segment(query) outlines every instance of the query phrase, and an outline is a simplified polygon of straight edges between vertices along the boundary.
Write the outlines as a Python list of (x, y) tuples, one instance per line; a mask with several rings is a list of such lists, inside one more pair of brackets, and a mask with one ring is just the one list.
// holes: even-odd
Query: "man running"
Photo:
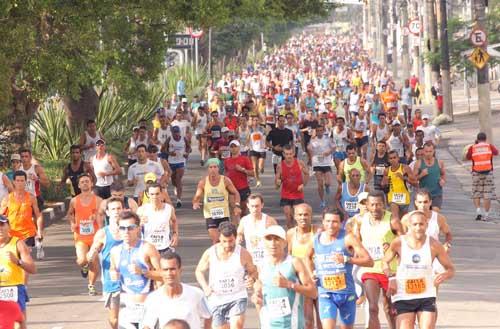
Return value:
[(108, 311), (108, 321), (112, 329), (118, 329), (118, 322), (120, 306), (120, 282), (112, 280), (110, 275), (111, 257), (111, 249), (122, 243), (118, 225), (120, 215), (123, 210), (123, 203), (122, 199), (116, 197), (112, 197), (106, 202), (106, 213), (109, 219), (109, 225), (102, 227), (94, 236), (93, 243), (89, 251), (86, 256), (88, 263), (93, 263), (99, 256), (102, 277), (101, 278), (103, 290), (104, 304)]
[(338, 171), (337, 179), (340, 184), (345, 181), (349, 182), (349, 173), (352, 168), (356, 169), (360, 172), (361, 176), (361, 180), (360, 181), (368, 185), (371, 177), (370, 168), (368, 162), (357, 155), (356, 146), (351, 144), (346, 147), (347, 158), (340, 163)]
[(419, 187), (427, 190), (431, 193), (432, 199), (432, 206), (433, 210), (438, 211), (441, 209), (443, 200), (443, 190), (446, 180), (446, 173), (444, 163), (442, 160), (438, 160), (435, 155), (435, 146), (431, 143), (424, 143), (424, 155), (422, 159), (416, 161), (414, 168), (414, 174), (419, 182)]
[(247, 211), (247, 200), (251, 192), (248, 182), (248, 177), (254, 177), (254, 172), (252, 163), (248, 157), (240, 154), (240, 142), (237, 140), (232, 140), (229, 144), (231, 155), (230, 157), (224, 160), (224, 171), (227, 176), (232, 182), (239, 193), (241, 205), (241, 215), (246, 215)]
[(176, 207), (179, 208), (182, 206), (181, 197), (182, 199), (183, 186), (182, 179), (184, 175), (187, 158), (191, 152), (190, 140), (186, 137), (181, 136), (181, 129), (177, 126), (172, 126), (172, 136), (167, 138), (166, 143), (166, 151), (168, 155), (168, 162), (172, 171), (171, 181), (175, 188), (174, 190), (176, 198)]
[(374, 189), (386, 193), (388, 192), (388, 186), (382, 186), (382, 182), (386, 168), (390, 165), (388, 157), (387, 148), (387, 144), (383, 141), (378, 141), (376, 144), (376, 149), (373, 156), (371, 163), (371, 172), (373, 176), (373, 183)]
[(10, 221), (6, 216), (0, 215), (0, 279), (0, 300), (16, 302), (26, 317), (26, 304), (29, 300), (27, 292), (26, 281), (25, 277), (26, 273), (35, 274), (36, 270), (35, 264), (31, 256), (29, 248), (23, 240), (18, 237), (12, 236), (11, 232)]
[(155, 246), (156, 250), (162, 255), (169, 251), (174, 251), (179, 241), (179, 236), (178, 225), (175, 210), (170, 204), (164, 202), (161, 197), (162, 189), (158, 183), (155, 183), (148, 186), (147, 192), (150, 200), (148, 203), (141, 205), (137, 211), (137, 213), (141, 219), (141, 222), (143, 230), (143, 239)]
[(111, 196), (110, 187), (114, 180), (114, 176), (120, 175), (122, 173), (121, 168), (118, 163), (114, 156), (106, 152), (106, 147), (104, 139), (98, 139), (95, 143), (97, 149), (97, 153), (90, 159), (93, 171), (96, 178), (95, 191), (97, 195), (103, 199), (107, 199)]
[(201, 156), (200, 165), (203, 166), (205, 162), (206, 158), (207, 150), (207, 139), (206, 128), (208, 124), (209, 117), (205, 109), (206, 104), (201, 104), (198, 108), (194, 113), (192, 124), (194, 131), (195, 136), (198, 141), (198, 149)]
[(42, 210), (44, 202), (43, 198), (41, 194), (41, 188), (42, 186), (46, 188), (49, 186), (50, 182), (42, 166), (38, 164), (33, 164), (32, 152), (28, 149), (21, 149), (19, 152), (21, 159), (22, 167), (19, 169), (26, 173), (26, 191), (35, 196), (37, 201), (38, 208)]
[(419, 128), (424, 132), (424, 143), (429, 142), (431, 142), (434, 146), (438, 146), (441, 136), (441, 134), (438, 128), (430, 122), (430, 116), (427, 114), (423, 114), (422, 117), (422, 124)]
[(137, 203), (140, 193), (145, 190), (145, 182), (144, 178), (146, 174), (150, 173), (154, 173), (158, 177), (163, 177), (164, 173), (163, 167), (158, 163), (148, 159), (147, 152), (147, 146), (143, 144), (139, 144), (136, 148), (137, 161), (129, 167), (127, 175), (128, 181), (128, 185), (134, 187), (134, 191), (133, 193), (134, 199)]
[(277, 188), (281, 188), (281, 196), (280, 205), (283, 209), (285, 216), (287, 229), (293, 227), (293, 206), (300, 204), (304, 202), (304, 187), (307, 183), (309, 178), (309, 173), (308, 169), (302, 161), (294, 158), (294, 147), (291, 145), (286, 145), (283, 150), (284, 158), (281, 163), (277, 168), (275, 179), (275, 184)]
[(259, 187), (261, 185), (260, 176), (264, 171), (264, 163), (266, 156), (265, 131), (259, 124), (259, 116), (251, 116), (251, 122), (249, 143), (250, 149), (249, 153), (253, 166), (256, 179), (256, 187)]
[(85, 162), (90, 162), (93, 156), (97, 153), (97, 149), (96, 145), (98, 140), (103, 140), (103, 137), (101, 133), (97, 131), (96, 121), (92, 120), (88, 120), (86, 124), (86, 129), (80, 137), (80, 142), (79, 144), (83, 153), (83, 158)]
[[(212, 316), (212, 327), (218, 329), (222, 329), (230, 327), (232, 329), (244, 329), (245, 315), (247, 305), (247, 284), (250, 288), (258, 277), (257, 270), (252, 261), (252, 257), (246, 249), (237, 244), (237, 231), (235, 226), (229, 222), (224, 222), (219, 227), (220, 234), (218, 243), (212, 246), (204, 252), (196, 268), (195, 275), (207, 298)], [(205, 275), (209, 271), (209, 279), (207, 283)]]
[[(60, 184), (61, 190), (66, 184), (67, 179), (69, 178), (71, 182), (72, 188), (71, 194), (73, 197), (81, 193), (80, 189), (78, 186), (78, 177), (85, 173), (91, 175), (93, 175), (92, 169), (89, 163), (84, 161), (82, 158), (81, 149), (80, 145), (72, 145), (70, 148), (70, 156), (71, 162), (63, 169), (63, 173)], [(93, 181), (95, 181), (95, 177), (93, 177)]]
[(335, 149), (331, 139), (325, 135), (325, 127), (320, 125), (315, 128), (315, 136), (311, 140), (308, 146), (308, 150), (312, 157), (312, 166), (317, 182), (317, 187), (320, 200), (320, 207), (324, 209), (327, 205), (327, 201), (325, 201), (325, 192), (328, 198), (330, 194), (330, 189), (332, 182), (331, 166), (332, 164), (332, 154)]
[[(436, 291), (440, 284), (454, 276), (455, 272), (454, 266), (444, 247), (437, 241), (426, 234), (427, 222), (425, 214), (419, 211), (415, 211), (408, 217), (409, 227), (408, 233), (393, 240), (382, 261), (384, 274), (390, 278), (395, 271), (395, 278), (391, 278), (389, 290), (397, 313), (397, 328), (404, 329), (414, 329), (416, 321), (418, 315), (418, 327), (423, 328), (435, 329), (436, 325), (437, 310), (436, 305)], [(436, 258), (443, 266), (445, 271), (435, 276), (433, 272), (433, 263)], [(396, 257), (400, 260), (396, 271), (392, 270), (390, 264)]]
[(203, 197), (203, 212), (209, 236), (213, 244), (218, 243), (218, 228), (221, 223), (229, 220), (231, 215), (230, 211), (230, 207), (235, 218), (239, 218), (241, 212), (241, 208), (239, 192), (229, 178), (219, 174), (220, 159), (210, 158), (207, 162), (208, 170), (208, 174), (199, 181), (197, 187), (195, 194), (192, 201), (193, 209), (196, 210), (200, 208), (200, 203)]
[[(339, 185), (337, 191), (335, 199), (336, 199), (336, 207), (342, 211), (346, 220), (354, 216), (359, 213), (358, 202), (358, 196), (362, 193), (368, 190), (367, 184), (360, 182), (361, 174), (359, 170), (355, 168), (352, 168), (349, 173), (349, 180)], [(345, 221), (341, 224), (345, 225)]]
[(414, 185), (417, 183), (411, 170), (408, 165), (400, 163), (400, 158), (398, 153), (394, 149), (387, 154), (390, 164), (390, 166), (384, 170), (384, 176), (381, 185), (389, 187), (388, 200), (391, 213), (400, 220), (408, 211), (410, 203), (410, 194), (407, 183)]
[(407, 152), (411, 154), (411, 146), (409, 142), (408, 137), (405, 132), (401, 131), (401, 123), (397, 120), (392, 121), (392, 131), (390, 131), (387, 139), (387, 143), (390, 151), (396, 151), (400, 159), (400, 163), (406, 164), (406, 156)]
[(95, 260), (89, 263), (86, 256), (92, 246), (94, 236), (98, 229), (103, 226), (102, 220), (98, 215), (98, 210), (102, 201), (100, 197), (96, 196), (92, 191), (92, 182), (91, 177), (87, 174), (81, 174), (78, 179), (78, 187), (82, 190), (80, 194), (71, 199), (67, 215), (70, 222), (72, 232), (75, 240), (76, 262), (81, 269), (81, 274), (83, 278), (88, 278), (88, 291), (89, 295), (93, 296), (97, 295), (95, 284), (99, 270), (99, 263)]
[(341, 227), (344, 220), (342, 212), (337, 209), (323, 213), (323, 231), (314, 236), (314, 241), (307, 251), (307, 264), (311, 272), (314, 272), (318, 280), (319, 312), (321, 322), (323, 329), (332, 329), (336, 328), (337, 311), (343, 328), (352, 329), (355, 320), (356, 308), (356, 294), (352, 272), (353, 265), (364, 266), (373, 266), (373, 261), (367, 251), (352, 233), (348, 233)]
[(355, 142), (351, 131), (349, 128), (345, 127), (345, 119), (342, 117), (336, 117), (336, 125), (332, 131), (332, 136), (335, 147), (335, 152), (333, 157), (335, 165), (337, 170), (337, 175), (339, 172), (339, 167), (341, 162), (347, 158), (346, 148), (349, 144), (353, 144)]
[(163, 284), (160, 288), (149, 294), (145, 302), (144, 311), (143, 329), (154, 329), (158, 323), (158, 328), (181, 329), (189, 328), (194, 329), (211, 329), (210, 313), (207, 306), (203, 291), (197, 287), (181, 282), (181, 276), (183, 271), (181, 257), (175, 252), (169, 251), (163, 255), (160, 261), (160, 269)]
[(274, 225), (267, 228), (264, 235), (266, 251), (268, 256), (265, 260), (262, 268), (260, 269), (259, 278), (254, 285), (254, 294), (252, 299), (261, 309), (259, 316), (261, 327), (265, 329), (284, 328), (295, 329), (304, 328), (303, 300), (303, 296), (311, 298), (317, 298), (318, 294), (314, 283), (304, 263), (299, 258), (295, 258), (287, 254), (285, 250), (286, 246), (286, 234), (283, 228), (278, 225)]
[(293, 132), (285, 127), (286, 121), (285, 117), (283, 115), (279, 115), (277, 120), (277, 124), (268, 134), (266, 138), (266, 143), (268, 147), (272, 150), (272, 161), (275, 173), (276, 172), (276, 168), (283, 158), (283, 147), (287, 145), (293, 145)]

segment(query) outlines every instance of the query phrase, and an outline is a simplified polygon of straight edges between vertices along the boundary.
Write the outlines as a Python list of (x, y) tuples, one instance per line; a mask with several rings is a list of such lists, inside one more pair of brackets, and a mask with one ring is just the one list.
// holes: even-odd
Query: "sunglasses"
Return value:
[(133, 225), (125, 226), (119, 226), (119, 230), (122, 231), (131, 231), (137, 228), (139, 226), (135, 224), (131, 224)]

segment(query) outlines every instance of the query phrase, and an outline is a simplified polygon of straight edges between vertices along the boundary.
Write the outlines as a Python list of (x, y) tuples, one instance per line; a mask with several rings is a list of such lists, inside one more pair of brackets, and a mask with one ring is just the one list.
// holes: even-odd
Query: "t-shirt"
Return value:
[[(313, 121), (307, 120), (303, 120), (301, 124), (300, 125), (300, 129), (311, 128), (311, 130), (316, 128), (319, 124), (317, 120), (311, 120)], [(310, 139), (311, 133), (308, 132), (310, 131), (307, 131), (303, 133), (305, 139)]]
[(130, 166), (128, 170), (128, 180), (133, 181), (135, 177), (137, 180), (134, 190), (134, 197), (138, 197), (140, 192), (141, 192), (145, 189), (145, 185), (144, 178), (145, 174), (152, 172), (156, 175), (158, 179), (164, 174), (164, 169), (161, 164), (155, 162), (148, 159), (143, 165), (137, 162)]
[(0, 300), (0, 329), (13, 329), (16, 322), (22, 323), (24, 317), (19, 306), (16, 302), (10, 301), (6, 301)]
[(230, 179), (235, 186), (237, 190), (241, 190), (249, 187), (246, 173), (236, 170), (236, 165), (239, 165), (245, 169), (251, 171), (253, 170), (253, 166), (249, 158), (245, 156), (241, 156), (235, 157), (231, 157), (224, 160), (224, 164), (225, 172), (226, 176)]
[[(271, 143), (273, 147), (279, 145), (283, 147), (283, 146), (288, 145), (293, 145), (293, 140), (294, 140), (292, 131), (286, 128), (282, 129), (276, 128), (270, 131), (266, 138), (266, 141), (271, 142)], [(277, 152), (273, 150), (273, 153), (280, 155), (281, 155), (282, 152)]]
[(185, 320), (189, 324), (191, 329), (200, 329), (204, 328), (203, 319), (209, 319), (211, 315), (206, 304), (203, 292), (198, 288), (186, 284), (182, 284), (182, 291), (181, 295), (174, 298), (169, 298), (165, 293), (163, 287), (149, 294), (145, 302), (145, 309), (143, 325), (151, 328), (155, 328), (156, 323), (159, 322), (159, 327), (163, 328), (167, 322), (173, 319), (178, 319)]

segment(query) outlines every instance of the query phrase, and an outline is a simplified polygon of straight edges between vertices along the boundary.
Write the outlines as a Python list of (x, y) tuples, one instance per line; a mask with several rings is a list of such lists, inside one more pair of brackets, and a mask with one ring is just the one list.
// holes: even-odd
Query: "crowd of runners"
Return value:
[[(70, 180), (72, 197), (67, 214), (69, 229), (74, 236), (77, 263), (88, 282), (88, 294), (97, 296), (96, 282), (100, 277), (110, 328), (244, 328), (247, 305), (253, 303), (258, 311), (260, 328), (317, 328), (354, 327), (357, 305), (364, 305), (366, 328), (378, 329), (385, 320), (389, 328), (435, 328), (437, 313), (437, 292), (440, 284), (453, 277), (455, 269), (448, 253), (452, 245), (452, 231), (441, 211), (447, 205), (442, 191), (447, 179), (445, 164), (435, 156), (441, 133), (414, 103), (416, 76), (398, 86), (387, 69), (371, 61), (358, 39), (351, 35), (300, 34), (264, 57), (262, 62), (210, 82), (204, 95), (188, 100), (183, 79), (178, 82), (176, 92), (159, 107), (152, 121), (143, 120), (134, 128), (124, 150), (129, 163), (124, 180), (119, 157), (108, 152), (103, 132), (97, 131), (95, 121), (89, 120), (79, 143), (70, 147), (71, 160), (63, 170), (60, 189)], [(12, 170), (0, 176), (1, 213), (0, 222), (0, 308), (10, 310), (4, 318), (23, 322), (23, 316), (8, 301), (16, 302), (25, 315), (28, 298), (28, 275), (37, 272), (29, 250), (40, 250), (43, 234), (41, 187), (50, 184), (42, 166), (34, 163), (30, 150), (24, 149), (11, 156)], [(192, 209), (203, 216), (212, 246), (202, 253), (195, 274), (200, 288), (182, 283), (182, 259), (175, 249), (183, 238), (175, 210), (192, 204)], [(473, 161), (474, 198), (478, 220), (488, 220), (489, 202), (494, 195), (491, 158), (499, 152), (480, 134), (466, 156)], [(274, 186), (280, 192), (281, 219), (265, 214), (265, 198), (258, 190), (265, 184), (260, 178), (266, 170), (274, 174)], [(206, 166), (206, 174), (199, 180), (194, 196), (183, 195), (183, 177), (188, 167)], [(318, 193), (305, 198), (304, 186), (316, 183)], [(195, 146), (201, 157), (199, 164), (189, 160)], [(309, 206), (319, 198), (320, 210)], [(321, 222), (312, 224), (313, 215), (321, 217)], [(383, 312), (378, 307), (382, 296)], [(485, 211), (479, 207), (483, 198)]]

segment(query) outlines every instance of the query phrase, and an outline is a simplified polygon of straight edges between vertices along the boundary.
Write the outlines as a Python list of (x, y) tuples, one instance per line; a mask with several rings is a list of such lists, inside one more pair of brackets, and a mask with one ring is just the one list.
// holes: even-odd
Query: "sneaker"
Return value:
[(81, 275), (83, 278), (87, 278), (88, 276), (89, 269), (88, 265), (84, 265), (86, 266), (81, 267)]
[(475, 219), (477, 221), (481, 221), (482, 219), (483, 221), (482, 216), (481, 214), (478, 214)]
[(322, 208), (322, 209), (326, 207), (326, 202), (325, 201), (321, 201), (320, 204), (320, 208)]
[(88, 288), (88, 294), (91, 296), (96, 296), (97, 294), (97, 292), (94, 285), (90, 285), (89, 283)]
[(178, 199), (176, 203), (176, 208), (181, 208), (182, 207), (182, 203), (181, 200)]
[(200, 164), (203, 168), (205, 162), (203, 161), (205, 160), (200, 160)]
[(255, 186), (256, 187), (260, 187), (261, 185), (261, 181), (259, 180), (257, 180)]

